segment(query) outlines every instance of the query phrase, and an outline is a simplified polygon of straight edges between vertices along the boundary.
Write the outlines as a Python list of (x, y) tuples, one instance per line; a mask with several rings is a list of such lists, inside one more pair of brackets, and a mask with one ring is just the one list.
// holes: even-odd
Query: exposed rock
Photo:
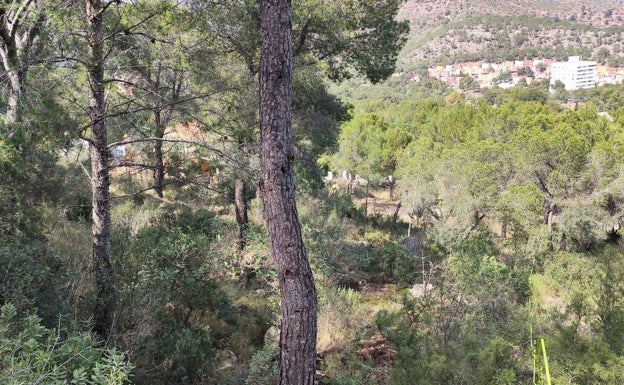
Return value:
[(226, 349), (227, 350), (222, 350), (216, 351), (214, 359), (216, 365), (220, 370), (235, 367), (239, 365), (238, 359), (234, 352)]
[(277, 348), (279, 345), (279, 336), (280, 332), (278, 327), (274, 325), (269, 328), (265, 334), (264, 338), (264, 342), (265, 346), (269, 347), (273, 347)]
[(433, 284), (427, 283), (425, 284), (414, 284), (412, 288), (409, 290), (409, 294), (413, 297), (416, 298), (420, 298), (424, 297), (427, 293), (432, 291), (434, 288)]

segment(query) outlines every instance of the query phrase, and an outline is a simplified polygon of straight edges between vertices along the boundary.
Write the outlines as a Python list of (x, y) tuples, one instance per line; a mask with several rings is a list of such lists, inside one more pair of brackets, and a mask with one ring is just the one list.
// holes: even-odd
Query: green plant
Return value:
[(377, 283), (413, 283), (417, 277), (418, 271), (414, 258), (408, 255), (402, 247), (397, 242), (390, 239), (389, 235), (376, 231), (366, 233), (365, 238), (368, 246), (364, 255), (359, 256), (358, 263), (360, 269), (369, 275), (370, 281)]
[(30, 384), (61, 385), (65, 384), (96, 385), (118, 385), (129, 384), (134, 366), (126, 360), (124, 354), (112, 349), (98, 348), (92, 336), (88, 333), (64, 332), (54, 329), (48, 329), (41, 325), (41, 321), (37, 316), (31, 315), (19, 320), (15, 306), (9, 303), (0, 308), (0, 383), (7, 385)]
[(343, 192), (335, 196), (329, 196), (329, 206), (336, 214), (340, 218), (355, 218), (357, 211), (350, 194), (346, 191)]
[(43, 318), (46, 325), (50, 325), (55, 322), (59, 314), (64, 311), (64, 304), (57, 287), (65, 273), (64, 267), (57, 258), (49, 255), (44, 249), (44, 245), (37, 241), (33, 240), (29, 243), (9, 244), (0, 246), (0, 298), (0, 304), (12, 302), (20, 315), (36, 312)]
[(326, 351), (343, 348), (344, 346), (355, 338), (354, 334), (358, 324), (358, 320), (363, 316), (362, 305), (363, 307), (362, 299), (359, 293), (351, 289), (335, 288), (331, 287), (327, 288), (323, 287), (319, 289), (320, 296), (319, 303), (319, 307), (317, 339), (317, 346), (319, 351)]
[(250, 364), (249, 374), (245, 382), (246, 385), (272, 385), (277, 383), (278, 375), (278, 361), (279, 351), (278, 347), (269, 344), (254, 354)]
[(221, 251), (213, 249), (213, 244), (219, 237), (217, 223), (212, 214), (204, 210), (193, 211), (183, 208), (178, 212), (163, 212), (154, 219), (151, 226), (144, 227), (133, 237), (129, 238), (122, 254), (116, 257), (120, 279), (125, 283), (120, 293), (120, 307), (124, 309), (119, 320), (120, 327), (135, 336), (129, 343), (130, 353), (137, 365), (158, 367), (149, 373), (141, 373), (136, 382), (153, 383), (157, 381), (191, 383), (196, 383), (211, 369), (210, 362), (214, 349), (226, 345), (238, 321), (238, 314), (229, 296), (219, 285), (219, 280), (231, 273), (235, 267), (232, 262), (225, 259)]

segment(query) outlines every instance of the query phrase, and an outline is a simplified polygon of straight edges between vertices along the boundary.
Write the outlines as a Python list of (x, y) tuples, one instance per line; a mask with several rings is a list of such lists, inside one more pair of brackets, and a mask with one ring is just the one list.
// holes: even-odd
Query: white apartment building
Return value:
[(597, 63), (592, 61), (582, 61), (579, 56), (570, 56), (567, 62), (562, 62), (552, 63), (550, 67), (550, 87), (554, 86), (555, 82), (559, 80), (565, 85), (565, 89), (569, 91), (588, 88), (593, 88), (596, 86), (597, 78)]

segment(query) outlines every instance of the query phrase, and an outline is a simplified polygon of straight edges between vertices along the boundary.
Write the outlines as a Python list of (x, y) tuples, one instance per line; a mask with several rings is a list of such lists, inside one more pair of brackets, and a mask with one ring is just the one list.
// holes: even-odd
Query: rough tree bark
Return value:
[(106, 111), (104, 83), (104, 48), (103, 15), (105, 8), (102, 0), (86, 0), (88, 50), (87, 67), (89, 88), (88, 92), (91, 135), (89, 139), (91, 164), (92, 202), (92, 225), (93, 257), (96, 291), (96, 301), (94, 309), (94, 332), (101, 338), (106, 340), (111, 332), (115, 307), (115, 292), (113, 268), (111, 262), (109, 252), (111, 219), (110, 218), (109, 174), (107, 140)]
[(289, 0), (258, 0), (261, 8), (261, 27), (260, 98), (261, 142), (261, 167), (260, 188), (264, 203), (264, 214), (268, 232), (270, 250), (278, 276), (281, 296), (281, 327), (280, 338), (279, 385), (313, 385), (316, 366), (316, 319), (317, 305), (314, 281), (303, 242), (296, 207), (293, 168), (294, 159), (291, 126), (292, 82), (292, 18)]

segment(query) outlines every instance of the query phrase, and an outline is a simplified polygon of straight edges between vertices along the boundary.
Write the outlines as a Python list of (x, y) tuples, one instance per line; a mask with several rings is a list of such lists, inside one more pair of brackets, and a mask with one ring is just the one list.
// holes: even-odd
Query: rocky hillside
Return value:
[[(491, 14), (512, 16), (521, 15), (527, 15), (535, 17), (557, 17), (564, 20), (574, 16), (577, 21), (597, 26), (604, 26), (618, 22), (617, 17), (624, 16), (624, 1), (620, 0), (611, 1), (571, 0), (503, 0), (499, 1), (485, 0), (407, 0), (402, 7), (401, 18), (427, 23), (445, 18), (449, 19), (479, 16), (487, 13)], [(610, 10), (610, 14), (605, 14)]]
[(594, 58), (598, 55), (615, 60), (624, 56), (624, 20), (624, 0), (606, 1), (539, 0), (503, 1), (475, 0), (409, 0), (403, 4), (399, 17), (410, 21), (411, 33), (397, 65), (398, 75), (407, 75), (406, 79), (414, 79), (418, 69), (426, 65), (476, 60), (500, 61), (538, 57), (565, 57), (571, 55), (580, 55), (586, 58)]

